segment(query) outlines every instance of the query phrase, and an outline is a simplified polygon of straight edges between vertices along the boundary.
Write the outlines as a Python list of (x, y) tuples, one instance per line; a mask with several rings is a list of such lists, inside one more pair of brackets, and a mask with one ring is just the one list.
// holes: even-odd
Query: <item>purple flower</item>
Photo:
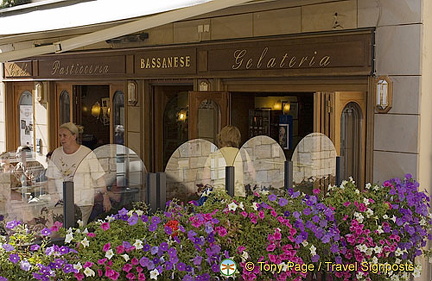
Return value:
[(177, 270), (181, 271), (185, 271), (186, 267), (186, 265), (182, 262), (181, 262), (177, 264)]
[(283, 207), (284, 206), (288, 204), (288, 200), (284, 198), (280, 198), (278, 204)]
[(153, 216), (151, 220), (152, 225), (153, 224), (157, 224), (161, 222), (161, 219), (157, 216)]
[(29, 271), (31, 268), (32, 267), (30, 263), (26, 260), (22, 260), (20, 263), (20, 268), (25, 271)]
[(149, 263), (149, 259), (145, 257), (142, 257), (139, 262), (142, 267), (146, 267)]
[(8, 279), (2, 276), (0, 276), (0, 281), (8, 281)]
[(129, 216), (128, 223), (130, 225), (135, 225), (138, 221), (138, 216), (134, 213), (130, 218)]
[(277, 196), (274, 194), (270, 194), (268, 197), (269, 201), (273, 201), (272, 202), (277, 200)]
[(320, 258), (320, 257), (317, 253), (317, 255), (312, 256), (311, 261), (314, 262), (318, 262)]
[(149, 231), (154, 232), (157, 228), (157, 224), (152, 224), (154, 223), (150, 224), (149, 228), (148, 226)]
[(168, 250), (169, 246), (168, 243), (164, 242), (162, 244), (161, 242), (159, 249), (160, 247), (160, 250), (164, 251), (164, 252)]
[(14, 221), (10, 221), (6, 223), (6, 228), (11, 229), (12, 229), (19, 225), (20, 223), (19, 221), (13, 220)]
[(5, 251), (8, 252), (13, 251), (15, 249), (12, 245), (8, 244), (3, 244), (2, 246)]
[(152, 246), (154, 247), (151, 247), (150, 251), (152, 255), (156, 255), (154, 254), (158, 253), (159, 248), (156, 246)]
[(30, 246), (30, 250), (32, 251), (36, 251), (40, 249), (40, 246), (36, 244), (34, 244)]
[(9, 260), (14, 263), (16, 263), (20, 261), (20, 256), (19, 258), (18, 254), (12, 254), (9, 256)]
[(143, 251), (147, 251), (146, 252), (150, 250), (151, 248), (152, 247), (148, 244), (145, 244), (143, 247)]
[(45, 228), (41, 230), (41, 235), (43, 236), (47, 236), (51, 235), (52, 231), (50, 229), (46, 228)]
[(195, 258), (194, 256), (193, 263), (193, 264), (198, 266), (199, 265), (200, 265), (202, 261), (202, 257), (200, 256), (196, 256)]
[(124, 208), (122, 208), (122, 209), (118, 211), (118, 214), (122, 216), (126, 216), (128, 214), (128, 210), (127, 210)]

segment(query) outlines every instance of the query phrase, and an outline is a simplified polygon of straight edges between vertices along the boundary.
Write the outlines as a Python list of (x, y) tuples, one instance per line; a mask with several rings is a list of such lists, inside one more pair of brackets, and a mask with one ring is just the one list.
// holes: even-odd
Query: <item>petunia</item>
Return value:
[(109, 229), (110, 229), (110, 224), (107, 222), (103, 222), (100, 227), (105, 231)]

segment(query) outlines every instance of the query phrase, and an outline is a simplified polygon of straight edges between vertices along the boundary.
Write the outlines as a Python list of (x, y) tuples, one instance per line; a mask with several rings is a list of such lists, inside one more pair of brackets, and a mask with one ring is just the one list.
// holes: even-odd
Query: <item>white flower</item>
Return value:
[(362, 245), (357, 245), (356, 248), (361, 252), (365, 252), (369, 249), (368, 248), (365, 244), (360, 244)]
[(112, 215), (108, 216), (104, 219), (108, 222), (112, 222), (115, 221), (115, 217)]
[(106, 252), (105, 257), (108, 257), (106, 258), (111, 259), (114, 255), (113, 251), (114, 250), (110, 249)]
[(380, 254), (382, 251), (382, 247), (377, 246), (376, 245), (373, 249), (376, 254)]
[(364, 219), (364, 217), (361, 213), (355, 212), (354, 215), (355, 216), (357, 221), (360, 223), (362, 223)]
[(384, 214), (383, 217), (383, 219), (387, 220), (389, 218), (387, 214)]
[(124, 259), (126, 262), (130, 260), (129, 255), (128, 254), (124, 254), (122, 255), (121, 255)]
[(425, 226), (426, 224), (426, 220), (423, 218), (422, 218), (419, 223), (420, 223), (421, 226)]
[(143, 241), (136, 239), (135, 243), (132, 245), (138, 250), (143, 248)]
[(371, 260), (372, 265), (373, 264), (377, 264), (378, 263), (378, 259), (375, 255)]
[(86, 227), (82, 233), (85, 234), (89, 233), (88, 232), (88, 229)]
[(256, 202), (253, 202), (252, 207), (255, 211), (257, 211), (259, 206), (258, 205)]
[(249, 258), (249, 254), (245, 251), (243, 251), (241, 256), (242, 260), (242, 262), (244, 262)]
[(67, 233), (65, 239), (65, 243), (70, 243), (73, 239), (73, 234), (71, 233)]
[(355, 189), (355, 193), (358, 194), (360, 194), (360, 191), (357, 189)]
[(242, 210), (244, 210), (244, 206), (243, 202), (240, 202), (239, 206), (238, 207)]
[(73, 265), (73, 268), (79, 271), (80, 270), (82, 269), (82, 266), (80, 262), (78, 262), (78, 263)]
[(365, 213), (367, 217), (368, 218), (369, 218), (374, 214), (373, 210), (372, 210), (369, 208), (368, 208)]
[(370, 189), (372, 185), (369, 183), (368, 182), (365, 186), (366, 189)]
[(373, 248), (367, 248), (367, 251), (366, 249), (365, 253), (367, 256), (371, 256), (373, 253)]
[(398, 256), (399, 256), (403, 255), (404, 252), (402, 252), (404, 251), (399, 248), (397, 248), (395, 252), (395, 255)]
[(142, 210), (137, 210), (136, 213), (138, 216), (142, 216), (144, 213), (144, 211)]
[(150, 279), (154, 279), (157, 280), (157, 275), (158, 277), (159, 273), (157, 269), (152, 269), (154, 270), (150, 271)]
[(131, 217), (135, 211), (134, 210), (130, 210), (127, 214), (130, 218)]
[(400, 275), (395, 274), (393, 275), (391, 275), (390, 280), (393, 281), (400, 281), (399, 276)]
[(395, 264), (399, 264), (403, 261), (401, 259), (397, 258), (395, 260)]
[(360, 271), (356, 273), (356, 276), (357, 280), (362, 280), (363, 278), (364, 273)]
[(79, 227), (83, 227), (84, 225), (83, 221), (82, 220), (78, 220), (77, 222), (79, 226)]
[(89, 240), (88, 242), (87, 237), (85, 237), (81, 242), (81, 243), (84, 247), (84, 248), (89, 246)]
[(305, 248), (309, 243), (305, 240), (302, 242), (302, 244)]
[(87, 267), (86, 269), (85, 267), (84, 274), (87, 276), (85, 277), (95, 276), (95, 273), (91, 268)]
[(228, 207), (230, 211), (236, 211), (236, 210), (238, 206), (236, 203), (232, 202), (233, 203), (228, 204)]
[(310, 248), (311, 255), (314, 256), (316, 255), (316, 247), (313, 245), (311, 245)]
[(370, 203), (368, 198), (364, 198), (363, 201), (363, 202), (367, 207)]
[(396, 217), (393, 215), (391, 219), (395, 224), (396, 221)]
[(422, 270), (422, 266), (421, 264), (417, 264), (414, 269), (413, 276), (417, 278), (420, 277)]

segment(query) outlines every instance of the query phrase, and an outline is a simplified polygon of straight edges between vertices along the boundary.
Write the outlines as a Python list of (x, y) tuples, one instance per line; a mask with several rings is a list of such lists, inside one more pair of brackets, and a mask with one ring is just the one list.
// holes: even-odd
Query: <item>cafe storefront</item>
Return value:
[(243, 143), (255, 135), (266, 135), (278, 141), (288, 158), (303, 137), (312, 132), (323, 132), (334, 142), (338, 155), (345, 156), (345, 171), (362, 183), (372, 179), (372, 129), (374, 110), (373, 46), (374, 36), (373, 29), (364, 30), (268, 37), (167, 46), (112, 50), (103, 50), (39, 56), (4, 64), (6, 92), (6, 106), (10, 109), (6, 114), (7, 150), (12, 151), (19, 145), (28, 144), (41, 156), (58, 146), (57, 125), (71, 121), (85, 126), (81, 142), (92, 148), (111, 143), (123, 144), (134, 150), (143, 160), (149, 171), (162, 171), (174, 150), (187, 140), (199, 138), (215, 142), (216, 135), (223, 126), (230, 124), (240, 128)]

